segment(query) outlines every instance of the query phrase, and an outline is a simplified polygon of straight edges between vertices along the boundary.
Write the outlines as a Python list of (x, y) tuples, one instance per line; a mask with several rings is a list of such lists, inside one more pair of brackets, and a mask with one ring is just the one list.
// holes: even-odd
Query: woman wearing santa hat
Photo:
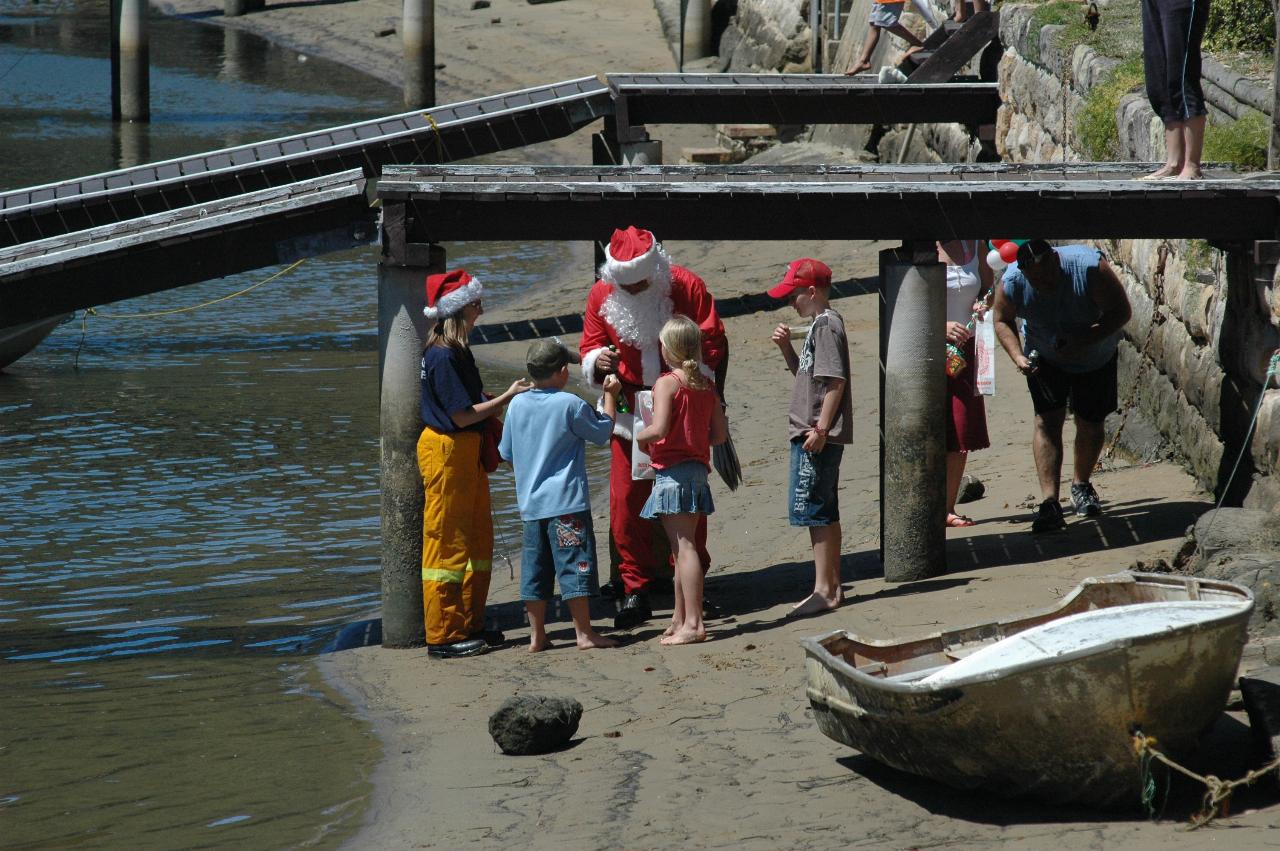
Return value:
[(445, 658), (479, 655), (488, 648), (483, 636), (485, 607), (489, 585), (493, 542), (488, 475), (480, 460), (487, 419), (497, 415), (511, 398), (533, 386), (527, 379), (516, 380), (502, 395), (486, 400), (480, 374), (467, 341), (482, 308), (482, 283), (462, 269), (426, 277), (426, 316), (432, 323), (421, 360), (421, 414), (425, 425), (417, 446), (417, 460), (425, 491), (422, 560), (425, 629), (429, 655)]

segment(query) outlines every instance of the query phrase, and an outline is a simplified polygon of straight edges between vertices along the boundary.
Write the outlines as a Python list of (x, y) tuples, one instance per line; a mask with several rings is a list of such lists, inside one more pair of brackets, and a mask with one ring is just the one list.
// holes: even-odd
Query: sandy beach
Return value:
[[(1031, 406), (1024, 384), (1002, 354), (998, 363), (998, 394), (987, 407), (993, 447), (972, 457), (968, 469), (986, 483), (986, 497), (964, 507), (979, 525), (949, 533), (946, 575), (908, 586), (885, 583), (878, 560), (877, 251), (888, 245), (862, 242), (688, 243), (665, 243), (675, 261), (700, 273), (718, 299), (763, 291), (777, 281), (789, 260), (803, 255), (823, 258), (854, 294), (834, 301), (850, 333), (855, 417), (854, 442), (842, 465), (843, 571), (849, 603), (833, 613), (796, 622), (784, 616), (813, 583), (807, 536), (786, 524), (786, 409), (791, 379), (768, 335), (779, 321), (800, 324), (787, 308), (730, 319), (729, 420), (746, 481), (732, 494), (713, 480), (718, 511), (710, 520), (708, 593), (726, 615), (709, 623), (710, 642), (664, 649), (656, 641), (669, 605), (617, 650), (578, 652), (567, 623), (552, 626), (553, 650), (535, 655), (524, 653), (525, 631), (510, 630), (508, 648), (475, 659), (439, 662), (419, 650), (356, 649), (324, 657), (317, 663), (374, 725), (385, 747), (365, 825), (352, 848), (711, 848), (1200, 848), (1230, 842), (1233, 849), (1280, 846), (1277, 808), (1240, 812), (1205, 831), (1182, 833), (1176, 823), (998, 800), (952, 790), (883, 767), (818, 733), (807, 704), (800, 638), (842, 628), (881, 638), (918, 635), (1050, 606), (1082, 578), (1173, 555), (1186, 529), (1212, 502), (1177, 465), (1116, 466), (1094, 478), (1108, 512), (1098, 521), (1071, 520), (1067, 531), (1042, 537), (1028, 533), (1037, 488), (1030, 454)], [(436, 0), (440, 103), (607, 71), (668, 71), (675, 66), (650, 0), (571, 0), (533, 5), (507, 0), (473, 11), (471, 0)], [(399, 20), (398, 0), (272, 4), (264, 12), (223, 22), (210, 0), (165, 0), (157, 8), (247, 29), (311, 55), (323, 55), (397, 84), (399, 38), (376, 35)], [(509, 694), (544, 693), (576, 697), (586, 709), (573, 747), (541, 757), (504, 757), (487, 735), (487, 717)], [(590, 282), (588, 246), (569, 249), (564, 273), (515, 304), (493, 306), (483, 321), (581, 311)], [(542, 162), (586, 163), (590, 141), (583, 134), (505, 156)], [(656, 127), (672, 163), (683, 145), (709, 144), (713, 127)], [(520, 365), (525, 343), (479, 348), (482, 364)], [(492, 603), (512, 609), (519, 584), (495, 564)], [(608, 519), (596, 511), (601, 543)]]

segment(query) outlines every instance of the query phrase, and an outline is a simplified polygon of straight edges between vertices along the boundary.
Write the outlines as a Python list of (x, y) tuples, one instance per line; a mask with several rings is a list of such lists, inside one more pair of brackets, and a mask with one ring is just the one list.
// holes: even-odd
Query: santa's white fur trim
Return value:
[(651, 249), (643, 255), (628, 261), (617, 260), (612, 257), (608, 247), (605, 248), (606, 260), (599, 270), (600, 279), (615, 285), (630, 285), (647, 279), (652, 283), (670, 283), (670, 259), (662, 245), (655, 240)]
[(601, 384), (596, 382), (594, 378), (594, 370), (595, 364), (603, 352), (607, 351), (607, 347), (600, 347), (586, 354), (582, 359), (582, 373), (584, 386), (590, 389), (598, 390), (602, 388)]
[(467, 284), (452, 291), (440, 298), (434, 307), (428, 306), (424, 308), (424, 314), (429, 320), (436, 321), (455, 315), (461, 311), (466, 305), (481, 299), (483, 294), (483, 286), (478, 278), (472, 277)]
[(674, 307), (670, 294), (670, 280), (665, 285), (654, 282), (640, 293), (632, 294), (616, 287), (603, 302), (599, 310), (600, 315), (613, 330), (622, 343), (640, 350), (650, 349), (657, 350), (659, 333), (666, 322), (673, 315)]

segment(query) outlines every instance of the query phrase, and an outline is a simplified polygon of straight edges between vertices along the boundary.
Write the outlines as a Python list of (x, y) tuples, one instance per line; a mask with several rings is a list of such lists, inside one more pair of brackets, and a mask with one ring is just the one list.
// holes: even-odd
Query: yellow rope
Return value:
[(1204, 796), (1202, 812), (1192, 815), (1189, 829), (1193, 830), (1208, 824), (1221, 812), (1225, 817), (1229, 799), (1235, 788), (1252, 783), (1280, 767), (1280, 756), (1262, 767), (1250, 771), (1237, 780), (1225, 781), (1213, 775), (1201, 776), (1172, 760), (1154, 747), (1155, 738), (1146, 736), (1140, 731), (1133, 731), (1133, 744), (1135, 752), (1139, 757), (1149, 756), (1188, 777), (1203, 784), (1208, 790)]
[(305, 258), (293, 263), (261, 281), (241, 290), (197, 305), (147, 313), (129, 314), (100, 313), (96, 308), (91, 307), (84, 309), (85, 316), (92, 315), (108, 319), (137, 319), (152, 318), (188, 312), (204, 308), (243, 295), (292, 271), (305, 262)]
[(444, 163), (445, 159), (441, 134), (440, 129), (432, 114), (424, 111), (423, 116), (434, 131), (437, 150), (437, 159), (439, 163)]

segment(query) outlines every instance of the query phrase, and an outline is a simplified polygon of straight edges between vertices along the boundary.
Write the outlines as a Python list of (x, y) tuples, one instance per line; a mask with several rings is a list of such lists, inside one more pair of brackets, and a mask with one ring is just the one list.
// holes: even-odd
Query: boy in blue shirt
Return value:
[(557, 579), (576, 631), (576, 644), (581, 649), (613, 647), (618, 643), (595, 632), (590, 620), (588, 599), (599, 592), (593, 527), (590, 513), (584, 439), (603, 446), (610, 441), (621, 383), (613, 374), (604, 380), (604, 414), (598, 413), (579, 397), (564, 391), (569, 379), (569, 364), (581, 362), (579, 356), (555, 339), (537, 341), (528, 349), (526, 364), (535, 388), (513, 399), (507, 413), (498, 453), (514, 466), (518, 505), (524, 525), (521, 564), (521, 598), (525, 603), (531, 628), (529, 652), (539, 652), (551, 646), (545, 632), (546, 603), (552, 597), (553, 579)]

